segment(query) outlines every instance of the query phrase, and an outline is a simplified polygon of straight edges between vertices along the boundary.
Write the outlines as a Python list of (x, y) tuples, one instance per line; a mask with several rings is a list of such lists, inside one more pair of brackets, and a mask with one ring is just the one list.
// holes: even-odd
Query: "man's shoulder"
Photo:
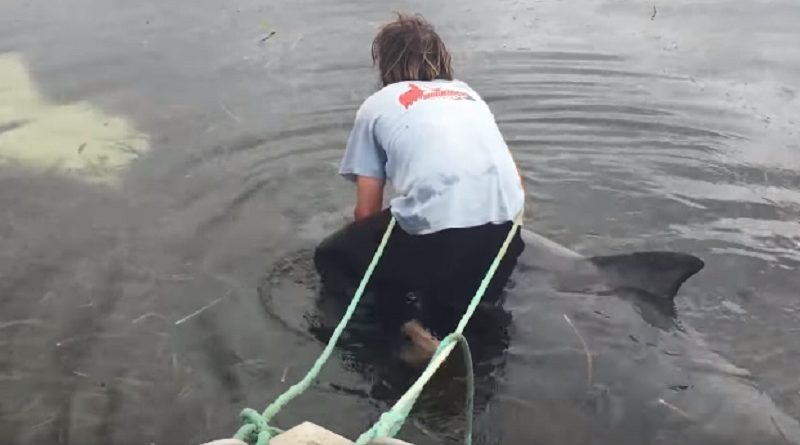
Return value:
[(462, 94), (474, 100), (482, 100), (476, 91), (465, 82), (459, 79), (449, 80), (437, 80), (430, 81), (405, 81), (389, 84), (374, 92), (364, 100), (359, 109), (359, 115), (365, 118), (374, 118), (387, 113), (401, 113), (411, 108), (413, 104), (420, 100), (427, 98), (451, 95)]
[(366, 98), (359, 109), (365, 112), (370, 112), (383, 111), (389, 108), (400, 106), (399, 97), (407, 88), (409, 82), (398, 82), (383, 87)]

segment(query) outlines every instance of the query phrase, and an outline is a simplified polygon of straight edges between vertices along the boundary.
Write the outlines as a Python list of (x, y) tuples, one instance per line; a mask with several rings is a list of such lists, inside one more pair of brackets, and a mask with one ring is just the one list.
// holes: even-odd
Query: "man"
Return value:
[[(364, 101), (357, 113), (339, 172), (356, 184), (355, 222), (323, 242), (316, 251), (315, 262), (324, 282), (333, 282), (333, 270), (355, 282), (362, 276), (391, 216), (398, 222), (370, 283), (377, 294), (375, 305), (378, 311), (398, 324), (412, 342), (403, 356), (410, 362), (425, 362), (439, 345), (436, 336), (446, 335), (454, 329), (512, 226), (512, 221), (523, 208), (524, 193), (521, 177), (488, 106), (467, 84), (453, 78), (450, 56), (442, 40), (431, 25), (419, 16), (399, 15), (397, 19), (383, 26), (373, 41), (372, 57), (379, 70), (382, 88)], [(489, 303), (497, 299), (523, 248), (518, 231), (484, 298)], [(385, 182), (391, 183), (397, 194), (387, 209), (383, 209)], [(416, 300), (412, 305), (408, 300), (409, 294)]]

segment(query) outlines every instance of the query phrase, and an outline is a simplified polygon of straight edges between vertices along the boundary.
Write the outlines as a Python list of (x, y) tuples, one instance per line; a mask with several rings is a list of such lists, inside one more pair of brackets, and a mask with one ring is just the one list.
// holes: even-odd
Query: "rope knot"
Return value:
[(248, 408), (244, 408), (240, 415), (244, 424), (237, 432), (234, 437), (245, 442), (250, 445), (267, 445), (273, 436), (278, 434), (282, 431), (270, 426), (262, 415), (255, 410)]

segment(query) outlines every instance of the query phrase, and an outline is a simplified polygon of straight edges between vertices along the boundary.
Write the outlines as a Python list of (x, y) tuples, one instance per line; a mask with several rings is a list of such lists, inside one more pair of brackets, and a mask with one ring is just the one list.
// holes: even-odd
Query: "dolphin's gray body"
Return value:
[[(561, 443), (603, 443), (602, 437), (608, 437), (610, 443), (775, 444), (800, 443), (800, 423), (780, 410), (770, 398), (757, 389), (753, 377), (710, 350), (690, 327), (675, 320), (672, 301), (683, 282), (703, 267), (698, 259), (687, 255), (663, 252), (647, 252), (609, 257), (588, 258), (526, 230), (523, 237), (527, 245), (514, 278), (516, 287), (509, 292), (507, 307), (514, 314), (516, 322), (510, 361), (526, 360), (525, 355), (541, 356), (543, 361), (528, 368), (510, 365), (505, 391), (528, 407), (531, 402), (546, 406), (546, 400), (570, 412), (569, 397), (580, 398), (580, 354), (558, 354), (566, 345), (581, 345), (563, 315), (568, 315), (584, 338), (593, 358), (594, 373), (591, 387), (583, 386), (591, 409), (583, 422), (592, 426), (583, 431), (598, 431), (597, 440), (587, 437)], [(545, 425), (570, 424), (559, 420), (559, 410), (544, 409), (546, 418), (523, 424), (503, 420), (511, 418), (495, 411), (486, 424), (501, 434), (516, 434), (515, 438), (506, 435), (509, 444), (528, 436), (547, 438), (543, 443), (551, 443)]]
[[(506, 292), (505, 307), (513, 316), (504, 350), (475, 365), (485, 370), (478, 375), (477, 443), (516, 444), (705, 444), (800, 444), (800, 423), (780, 410), (768, 396), (759, 391), (751, 375), (710, 350), (696, 333), (676, 318), (673, 300), (683, 282), (703, 268), (703, 261), (691, 255), (669, 252), (647, 252), (589, 258), (527, 230), (523, 230), (524, 249)], [(309, 253), (288, 259), (262, 290), (271, 312), (290, 326), (299, 328), (303, 317), (318, 329), (328, 330), (337, 322), (340, 311), (331, 311), (324, 298), (314, 306), (312, 298), (298, 300), (298, 286), (316, 287), (308, 271)], [(457, 413), (463, 394), (463, 385), (452, 394), (442, 383), (420, 401), (416, 412), (440, 434), (450, 431), (455, 438), (462, 419)], [(399, 371), (395, 364), (384, 367), (378, 378), (390, 381)], [(379, 351), (360, 355), (356, 360), (381, 361)], [(469, 341), (478, 349), (483, 338), (479, 331)], [(358, 370), (377, 368), (362, 362)], [(352, 337), (341, 340), (344, 348)], [(387, 398), (398, 397), (399, 390)]]

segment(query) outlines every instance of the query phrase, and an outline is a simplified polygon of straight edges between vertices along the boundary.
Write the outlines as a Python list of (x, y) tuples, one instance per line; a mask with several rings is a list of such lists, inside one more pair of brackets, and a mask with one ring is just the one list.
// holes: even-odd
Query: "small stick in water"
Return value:
[(178, 371), (179, 373), (177, 356), (174, 352), (172, 355), (172, 360), (173, 376), (178, 379)]
[(210, 308), (216, 305), (226, 297), (221, 297), (202, 307), (196, 311), (176, 321), (174, 325), (179, 325), (196, 316)]
[(285, 367), (281, 378), (281, 383), (284, 383), (286, 380), (287, 375), (289, 367)]
[(30, 428), (30, 430), (34, 430), (49, 424), (55, 421), (56, 419), (55, 417), (51, 417), (47, 419), (34, 425)]
[(592, 374), (593, 376), (592, 367), (592, 357), (585, 341), (576, 327), (568, 316), (564, 314), (564, 318), (573, 330), (579, 339), (582, 344), (585, 353), (587, 364), (587, 380), (589, 387), (592, 383)]
[(771, 421), (779, 434), (782, 438), (783, 440), (786, 444), (790, 444), (789, 440), (788, 439), (776, 421), (773, 416), (770, 416)]
[(163, 320), (167, 319), (163, 316), (159, 314), (152, 312), (141, 315), (132, 321), (133, 324), (137, 324), (146, 319), (151, 318), (158, 318)]
[(241, 118), (240, 118), (236, 115), (223, 103), (221, 99), (218, 99), (218, 102), (221, 108), (225, 113), (225, 114), (233, 120), (238, 123), (242, 122)]
[(651, 20), (654, 20), (657, 14), (657, 10), (655, 5), (653, 5), (653, 13), (651, 17)]
[(261, 44), (262, 43), (266, 41), (272, 37), (276, 34), (276, 31), (271, 31), (270, 33), (261, 39), (260, 40)]
[(659, 398), (657, 402), (663, 405), (682, 416), (683, 417), (689, 420), (691, 420), (691, 418), (688, 413), (687, 413), (681, 409), (667, 402), (662, 398)]

